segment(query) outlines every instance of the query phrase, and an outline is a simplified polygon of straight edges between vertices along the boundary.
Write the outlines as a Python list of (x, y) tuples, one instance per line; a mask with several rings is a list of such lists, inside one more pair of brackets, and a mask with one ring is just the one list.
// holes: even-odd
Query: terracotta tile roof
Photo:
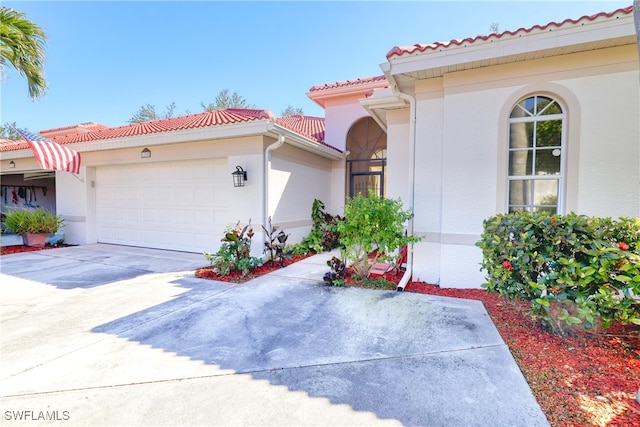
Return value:
[(331, 83), (327, 83), (322, 85), (317, 85), (310, 88), (309, 92), (319, 91), (323, 90), (343, 87), (356, 86), (358, 85), (386, 80), (386, 76), (383, 75), (379, 76), (363, 78), (359, 78), (355, 80), (348, 80), (340, 82)]
[[(273, 119), (273, 114), (266, 110), (253, 110), (227, 109), (176, 117), (126, 125), (117, 127), (105, 127), (95, 126), (93, 131), (78, 134), (75, 130), (78, 125), (66, 127), (71, 131), (67, 134), (47, 137), (61, 145), (102, 140), (163, 132), (239, 123), (263, 119)], [(8, 151), (28, 148), (27, 142), (20, 140), (9, 144), (0, 142), (0, 151)], [(56, 131), (66, 128), (55, 128)], [(50, 129), (44, 132), (52, 133)]]
[(109, 127), (107, 126), (93, 122), (86, 122), (75, 125), (68, 126), (49, 129), (43, 130), (39, 132), (41, 136), (48, 138), (55, 135), (64, 135), (76, 133), (83, 133), (106, 129)]
[(295, 132), (313, 139), (331, 148), (336, 148), (324, 143), (325, 129), (325, 119), (319, 117), (296, 115), (282, 117), (277, 119), (276, 123)]
[[(164, 119), (132, 124), (111, 128), (91, 122), (83, 124), (51, 129), (40, 132), (40, 134), (57, 143), (64, 145), (84, 142), (95, 141), (181, 130), (201, 128), (262, 120), (269, 120), (279, 125), (316, 141), (321, 144), (339, 151), (334, 147), (324, 143), (325, 123), (323, 118), (307, 116), (288, 116), (276, 119), (271, 111), (267, 110), (243, 109), (226, 109)], [(29, 148), (25, 140), (0, 140), (0, 152), (17, 150)], [(85, 130), (78, 132), (79, 126)]]
[(391, 59), (399, 56), (422, 53), (430, 50), (433, 51), (445, 49), (452, 46), (459, 46), (465, 44), (471, 44), (480, 41), (485, 41), (491, 38), (495, 38), (499, 39), (506, 36), (513, 36), (525, 34), (535, 31), (544, 31), (553, 27), (558, 28), (569, 25), (573, 25), (587, 21), (593, 21), (599, 18), (609, 18), (617, 14), (633, 14), (633, 6), (629, 6), (612, 12), (603, 12), (589, 16), (582, 16), (576, 20), (572, 19), (567, 19), (561, 22), (551, 22), (543, 26), (537, 25), (530, 28), (521, 28), (515, 31), (506, 31), (499, 34), (494, 33), (486, 36), (480, 36), (458, 40), (452, 40), (448, 42), (437, 42), (430, 44), (416, 44), (412, 46), (397, 46), (391, 49), (386, 55), (387, 59)]

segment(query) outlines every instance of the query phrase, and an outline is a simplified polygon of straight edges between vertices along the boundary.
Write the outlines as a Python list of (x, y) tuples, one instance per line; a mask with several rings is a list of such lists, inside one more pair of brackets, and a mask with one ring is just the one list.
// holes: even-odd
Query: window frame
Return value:
[[(506, 212), (510, 212), (514, 209), (529, 212), (533, 212), (542, 205), (536, 205), (534, 193), (531, 197), (531, 204), (511, 205), (511, 189), (513, 181), (523, 181), (531, 186), (532, 192), (535, 187), (535, 181), (557, 181), (557, 198), (555, 208), (555, 213), (564, 214), (566, 205), (565, 200), (567, 157), (568, 153), (566, 141), (568, 125), (566, 105), (554, 94), (535, 92), (521, 97), (512, 105), (507, 114), (506, 169), (506, 204)], [(561, 124), (560, 137), (560, 146), (537, 146), (537, 123), (553, 120), (560, 120)], [(536, 155), (541, 151), (552, 150), (560, 148), (560, 166), (558, 174), (548, 175), (536, 174)], [(511, 128), (513, 123), (533, 123), (533, 129), (531, 146), (513, 149), (512, 142)], [(531, 173), (526, 175), (512, 175), (512, 158), (511, 154), (520, 151), (532, 151), (532, 161)], [(534, 114), (520, 106), (521, 103), (533, 97)], [(538, 98), (547, 98), (552, 101), (538, 112)], [(562, 113), (541, 114), (555, 103)], [(517, 108), (528, 114), (522, 117), (512, 117), (513, 113)]]

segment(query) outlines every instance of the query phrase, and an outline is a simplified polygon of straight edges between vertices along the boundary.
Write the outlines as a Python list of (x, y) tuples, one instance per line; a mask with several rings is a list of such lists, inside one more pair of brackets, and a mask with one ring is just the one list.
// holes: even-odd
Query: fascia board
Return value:
[(364, 96), (364, 94), (373, 89), (378, 89), (387, 85), (389, 83), (382, 81), (378, 81), (374, 82), (371, 82), (359, 84), (349, 85), (342, 87), (323, 89), (316, 91), (306, 93), (308, 97), (319, 105), (324, 108), (327, 100), (344, 97)]
[[(24, 158), (33, 157), (33, 152), (29, 149), (22, 149), (18, 150), (6, 151), (0, 152), (0, 160), (4, 160), (19, 159)], [(6, 172), (8, 171), (2, 171), (4, 172), (2, 173)]]
[(344, 157), (343, 153), (334, 149), (319, 143), (313, 139), (307, 138), (289, 129), (276, 124), (273, 127), (267, 134), (275, 139), (276, 139), (281, 135), (285, 137), (285, 143), (289, 144), (328, 159), (333, 160), (338, 160)]
[(408, 105), (406, 101), (399, 97), (393, 94), (391, 90), (387, 88), (374, 91), (373, 95), (369, 97), (360, 99), (359, 102), (364, 108), (376, 108), (391, 109), (404, 108)]
[(531, 34), (509, 36), (505, 39), (492, 39), (460, 45), (454, 45), (441, 48), (437, 51), (430, 51), (409, 56), (396, 58), (389, 60), (388, 66), (382, 70), (394, 75), (408, 73), (494, 59), (504, 57), (522, 55), (535, 52), (556, 50), (566, 47), (607, 40), (628, 38), (632, 43), (635, 36), (635, 30), (631, 17), (624, 17), (619, 19), (592, 23), (568, 28), (552, 29), (542, 32)]

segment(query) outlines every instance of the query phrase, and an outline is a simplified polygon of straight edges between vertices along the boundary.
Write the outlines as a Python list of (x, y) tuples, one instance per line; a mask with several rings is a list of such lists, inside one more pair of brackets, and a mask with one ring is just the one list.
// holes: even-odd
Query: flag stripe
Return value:
[(70, 172), (76, 174), (80, 173), (81, 158), (80, 153), (49, 140), (39, 135), (33, 134), (24, 130), (16, 129), (26, 140), (36, 159), (41, 168), (47, 170), (61, 170)]

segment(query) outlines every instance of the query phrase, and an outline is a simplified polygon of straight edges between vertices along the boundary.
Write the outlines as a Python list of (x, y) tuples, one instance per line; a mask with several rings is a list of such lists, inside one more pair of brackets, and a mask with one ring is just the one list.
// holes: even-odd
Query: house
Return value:
[[(67, 173), (55, 173), (56, 209), (69, 221), (68, 240), (75, 243), (104, 242), (195, 251), (214, 250), (224, 226), (251, 218), (256, 227), (270, 216), (297, 241), (308, 232), (310, 207), (314, 197), (324, 201), (330, 212), (338, 213), (348, 197), (371, 190), (386, 197), (398, 198), (416, 214), (408, 229), (424, 239), (409, 251), (409, 263), (413, 278), (447, 287), (478, 287), (483, 281), (480, 251), (475, 245), (481, 234), (483, 220), (497, 213), (521, 210), (640, 217), (640, 63), (631, 7), (610, 12), (473, 38), (391, 48), (381, 66), (381, 76), (313, 86), (307, 96), (325, 109), (325, 120), (298, 116), (277, 119), (268, 111), (226, 110), (109, 129), (89, 125), (41, 133), (82, 152), (84, 168), (80, 179)], [(23, 145), (8, 143), (0, 146), (3, 185), (14, 174), (36, 171), (35, 161)], [(245, 187), (234, 188), (229, 175), (240, 165), (249, 174)], [(255, 251), (261, 252), (261, 235), (254, 237)]]
[[(55, 211), (66, 219), (65, 235), (67, 243), (82, 244), (98, 242), (195, 252), (216, 251), (227, 226), (251, 220), (257, 235), (254, 242), (254, 252), (261, 253), (263, 245), (260, 227), (270, 216), (291, 235), (292, 242), (307, 235), (311, 225), (310, 211), (314, 198), (329, 199), (335, 163), (343, 163), (343, 153), (323, 143), (324, 119), (296, 116), (276, 119), (270, 111), (227, 109), (111, 128), (91, 123), (39, 132), (42, 136), (80, 152), (82, 156), (81, 176), (59, 171), (35, 181), (28, 181), (30, 172), (37, 171), (37, 164), (25, 141), (0, 145), (3, 188), (37, 185), (49, 189), (49, 194), (55, 194)], [(244, 169), (247, 179), (243, 187), (234, 187), (232, 172)], [(2, 201), (3, 209), (25, 205), (25, 201), (19, 197), (16, 203)]]
[[(388, 197), (399, 198), (416, 214), (410, 230), (424, 239), (413, 247), (413, 278), (447, 287), (477, 287), (484, 281), (479, 266), (482, 252), (474, 245), (480, 238), (483, 220), (497, 213), (520, 210), (586, 214), (605, 217), (640, 216), (640, 80), (638, 50), (631, 6), (620, 10), (496, 34), (453, 41), (392, 47), (381, 66), (384, 76), (313, 87), (308, 95), (326, 110), (325, 142), (347, 152), (346, 195), (364, 181)], [(368, 176), (356, 165), (368, 159)]]

